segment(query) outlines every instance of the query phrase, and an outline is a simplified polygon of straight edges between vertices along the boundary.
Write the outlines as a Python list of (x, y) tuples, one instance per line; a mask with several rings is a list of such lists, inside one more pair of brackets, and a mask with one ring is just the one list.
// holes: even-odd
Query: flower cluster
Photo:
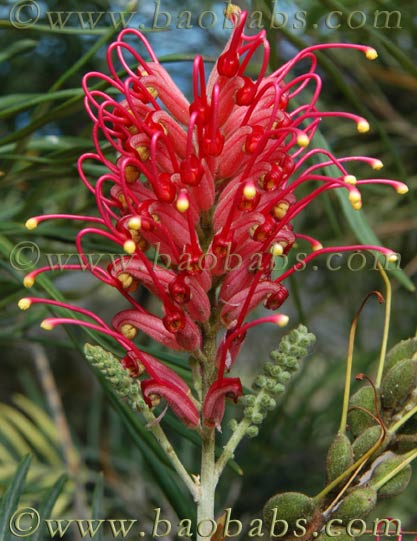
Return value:
[[(274, 258), (289, 252), (297, 238), (310, 244), (312, 250), (303, 262), (329, 251), (372, 249), (394, 259), (393, 251), (375, 246), (355, 246), (323, 248), (318, 240), (293, 230), (292, 220), (320, 194), (330, 189), (345, 189), (355, 210), (361, 207), (360, 185), (368, 183), (390, 184), (400, 193), (406, 192), (405, 184), (385, 179), (358, 180), (346, 169), (350, 161), (366, 162), (376, 171), (383, 166), (379, 160), (362, 156), (337, 158), (323, 148), (306, 149), (323, 117), (352, 119), (361, 133), (370, 129), (366, 119), (346, 112), (322, 112), (316, 109), (322, 82), (316, 71), (316, 50), (334, 47), (358, 50), (371, 60), (377, 57), (376, 50), (363, 45), (325, 44), (309, 47), (268, 75), (269, 44), (263, 31), (254, 36), (243, 33), (247, 15), (231, 4), (227, 14), (235, 29), (206, 82), (205, 68), (202, 56), (195, 57), (192, 72), (193, 96), (189, 103), (159, 61), (145, 37), (134, 29), (124, 29), (106, 53), (110, 75), (94, 72), (84, 76), (85, 105), (92, 122), (95, 151), (82, 155), (78, 163), (80, 177), (95, 199), (99, 216), (58, 215), (38, 216), (27, 220), (29, 230), (48, 218), (82, 220), (88, 224), (76, 236), (76, 246), (84, 265), (65, 265), (64, 270), (89, 270), (102, 282), (120, 291), (131, 307), (114, 315), (111, 326), (91, 312), (51, 300), (26, 297), (19, 304), (24, 309), (37, 302), (67, 307), (91, 319), (49, 318), (41, 324), (46, 330), (60, 324), (78, 324), (113, 336), (127, 351), (122, 363), (140, 382), (144, 398), (150, 407), (163, 398), (188, 427), (220, 427), (227, 396), (236, 399), (243, 392), (239, 378), (227, 377), (249, 328), (268, 321), (284, 326), (288, 318), (279, 313), (247, 323), (248, 314), (262, 302), (267, 309), (278, 310), (289, 294), (282, 283), (298, 266), (289, 269), (276, 279), (271, 274)], [(173, 350), (186, 351), (200, 363), (204, 392), (196, 399), (186, 383), (163, 363), (140, 350), (133, 341), (140, 332)], [(90, 234), (105, 238), (122, 247), (126, 254), (105, 268), (91, 266), (83, 250), (83, 239)], [(143, 286), (160, 300), (161, 312), (151, 313), (138, 303), (133, 292)], [(257, 78), (247, 75), (255, 54), (262, 60)], [(26, 275), (25, 286), (32, 286), (38, 274), (56, 267), (40, 268)], [(166, 255), (169, 265), (150, 262), (155, 249)], [(94, 163), (107, 171), (94, 181), (88, 175)], [(314, 185), (308, 196), (296, 197), (299, 186)], [(231, 253), (242, 263), (229, 269), (224, 263)], [(146, 61), (131, 41), (138, 39), (150, 58)], [(296, 101), (308, 86), (311, 96), (307, 104)], [(218, 336), (223, 333), (213, 352), (208, 337)], [(337, 168), (339, 176), (328, 176), (329, 167)]]

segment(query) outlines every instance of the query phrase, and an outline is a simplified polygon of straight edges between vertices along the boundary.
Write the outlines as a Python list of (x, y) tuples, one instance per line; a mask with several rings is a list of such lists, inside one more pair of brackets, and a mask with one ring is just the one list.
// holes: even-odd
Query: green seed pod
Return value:
[(352, 445), (355, 460), (361, 457), (375, 445), (378, 440), (381, 436), (381, 428), (378, 424), (367, 429), (361, 434), (356, 438)]
[(316, 510), (316, 505), (313, 499), (301, 493), (295, 492), (287, 492), (274, 495), (266, 503), (263, 510), (264, 521), (269, 531), (273, 525), (274, 519), (288, 522), (288, 533), (290, 534), (296, 527), (296, 521), (300, 518), (306, 519), (308, 524), (312, 520)]
[(416, 361), (410, 359), (397, 362), (383, 378), (381, 387), (382, 395), (382, 400), (384, 409), (397, 409), (407, 400), (417, 384), (417, 361)]
[(405, 340), (401, 341), (392, 348), (387, 354), (385, 361), (384, 374), (388, 372), (395, 364), (399, 362), (408, 359), (412, 359), (416, 355), (417, 351), (417, 338), (412, 338)]
[(353, 454), (351, 442), (347, 436), (343, 433), (338, 433), (331, 445), (327, 454), (326, 462), (327, 480), (330, 483), (350, 467), (353, 463)]
[[(375, 425), (376, 421), (369, 415), (365, 412), (358, 409), (354, 409), (348, 413), (348, 423), (352, 433), (356, 437), (362, 433), (368, 428)], [(368, 385), (360, 388), (350, 399), (349, 407), (359, 406), (367, 410), (373, 414), (376, 415), (375, 400), (375, 394), (372, 386)]]
[[(385, 499), (399, 495), (406, 489), (411, 479), (412, 469), (410, 464), (408, 464), (378, 490), (378, 499)], [(374, 486), (388, 475), (404, 461), (404, 457), (400, 455), (392, 455), (378, 465), (373, 472), (369, 485)]]
[(337, 518), (346, 521), (353, 520), (351, 519), (365, 518), (374, 508), (377, 502), (377, 492), (372, 488), (358, 488), (345, 497), (337, 510), (332, 514), (332, 518)]

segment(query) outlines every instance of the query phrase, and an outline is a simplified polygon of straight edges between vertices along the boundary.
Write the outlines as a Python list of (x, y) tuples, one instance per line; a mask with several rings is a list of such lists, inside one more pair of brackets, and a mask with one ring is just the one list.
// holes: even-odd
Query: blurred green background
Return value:
[[(167, 516), (191, 514), (192, 505), (167, 466), (162, 464), (148, 434), (89, 368), (79, 350), (88, 338), (83, 332), (58, 330), (48, 335), (37, 325), (48, 311), (38, 306), (21, 314), (15, 304), (25, 293), (21, 279), (32, 263), (47, 264), (46, 253), (72, 253), (77, 224), (61, 221), (44, 225), (29, 233), (22, 225), (28, 217), (47, 212), (91, 213), (93, 201), (77, 176), (76, 159), (93, 146), (90, 136), (91, 124), (84, 110), (80, 81), (88, 70), (106, 70), (103, 47), (117, 34), (109, 12), (118, 20), (126, 8), (133, 27), (144, 25), (150, 42), (183, 91), (189, 95), (193, 54), (202, 53), (209, 64), (221, 51), (231, 31), (223, 29), (224, 2), (195, 1), (173, 2), (44, 1), (16, 3), (0, 2), (0, 190), (1, 311), (0, 418), (0, 486), (6, 486), (16, 468), (17, 461), (30, 450), (35, 451), (27, 489), (29, 502), (43, 497), (59, 475), (67, 471), (71, 479), (60, 494), (58, 508), (68, 516), (91, 516), (91, 505), (103, 516), (150, 517), (154, 506), (163, 508)], [(417, 324), (416, 294), (412, 289), (417, 277), (417, 128), (416, 3), (373, 0), (360, 2), (331, 0), (262, 2), (237, 2), (254, 14), (253, 22), (264, 24), (271, 44), (271, 66), (276, 68), (306, 44), (335, 41), (365, 43), (379, 50), (379, 59), (372, 63), (350, 50), (320, 54), (319, 70), (324, 82), (320, 103), (321, 109), (353, 111), (370, 119), (371, 133), (359, 136), (350, 123), (332, 119), (323, 123), (324, 136), (336, 155), (372, 155), (384, 161), (384, 177), (406, 181), (411, 191), (404, 197), (383, 186), (363, 189), (363, 215), (382, 243), (400, 253), (403, 273), (393, 277), (393, 307), (389, 344), (416, 334)], [(231, 506), (236, 517), (253, 518), (270, 495), (281, 490), (299, 490), (314, 495), (324, 484), (324, 454), (337, 428), (341, 407), (348, 332), (353, 316), (367, 292), (384, 288), (379, 274), (368, 264), (361, 270), (348, 268), (344, 259), (341, 270), (332, 273), (322, 261), (289, 281), (291, 295), (285, 307), (293, 325), (303, 321), (317, 337), (315, 349), (276, 412), (272, 413), (257, 439), (245, 441), (235, 457), (245, 475), (228, 470), (218, 492), (218, 507)], [(363, 241), (370, 230), (343, 211), (339, 197), (331, 195), (316, 202), (296, 225), (327, 245)], [(40, 296), (56, 295), (58, 290), (70, 301), (95, 310), (108, 319), (122, 303), (117, 294), (86, 276), (63, 274), (40, 280), (34, 290)], [(365, 372), (373, 376), (383, 328), (384, 309), (372, 300), (361, 316), (354, 357), (354, 373)], [(265, 328), (249, 335), (237, 369), (247, 384), (278, 341), (278, 332)], [(377, 510), (380, 517), (383, 513), (403, 519), (409, 527), (417, 527), (417, 513), (413, 499), (417, 486), (417, 478), (402, 497)], [(198, 468), (198, 450), (194, 440), (180, 435), (173, 419), (168, 431), (192, 472)], [(190, 10), (192, 28), (177, 28), (182, 10)], [(273, 9), (275, 13), (275, 30), (270, 23)], [(368, 171), (351, 171), (360, 177)]]

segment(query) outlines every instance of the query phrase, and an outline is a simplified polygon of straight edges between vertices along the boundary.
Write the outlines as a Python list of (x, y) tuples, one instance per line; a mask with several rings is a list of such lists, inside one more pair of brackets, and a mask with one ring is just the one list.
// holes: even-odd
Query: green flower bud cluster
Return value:
[(300, 361), (307, 355), (309, 346), (315, 341), (314, 335), (308, 332), (305, 326), (301, 325), (283, 337), (277, 350), (271, 352), (271, 360), (264, 363), (263, 370), (263, 374), (257, 376), (252, 385), (255, 394), (247, 394), (240, 399), (240, 404), (244, 405), (244, 418), (250, 422), (246, 432), (247, 437), (257, 437), (259, 430), (259, 426), (265, 418), (268, 412), (273, 410), (276, 406), (276, 398), (283, 394), (286, 387), (296, 371), (298, 371)]
[[(253, 388), (257, 393), (261, 390), (272, 397), (282, 394), (294, 374), (298, 371), (300, 362), (307, 355), (309, 346), (315, 341), (315, 336), (309, 332), (305, 326), (301, 325), (282, 338), (277, 350), (272, 351), (270, 355), (271, 360), (264, 363), (263, 370), (264, 374), (258, 376), (253, 383)], [(270, 403), (266, 400), (264, 402), (267, 410)]]
[(140, 389), (137, 384), (130, 376), (128, 371), (122, 367), (119, 360), (112, 354), (99, 346), (94, 346), (87, 343), (84, 347), (84, 351), (86, 358), (92, 366), (102, 373), (106, 380), (111, 384), (113, 389), (119, 397), (126, 401), (133, 410), (138, 410), (144, 408), (144, 401), (141, 395)]

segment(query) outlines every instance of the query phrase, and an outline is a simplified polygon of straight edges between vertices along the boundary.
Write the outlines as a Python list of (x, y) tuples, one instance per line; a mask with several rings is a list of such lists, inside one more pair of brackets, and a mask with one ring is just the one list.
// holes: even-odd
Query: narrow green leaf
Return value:
[[(97, 480), (94, 491), (92, 499), (92, 519), (99, 520), (103, 518), (103, 507), (104, 485), (104, 478), (101, 472)], [(100, 527), (98, 531), (94, 538), (97, 541), (102, 541), (102, 530)]]
[(32, 49), (37, 46), (37, 41), (29, 39), (20, 40), (15, 42), (7, 48), (0, 53), (0, 63), (1, 63), (17, 55)]
[(52, 465), (59, 465), (63, 463), (57, 451), (39, 430), (39, 428), (35, 425), (25, 416), (16, 409), (13, 408), (4, 404), (0, 404), (0, 413), (3, 415), (22, 433), (36, 452), (43, 457), (46, 461)]
[(18, 505), (19, 500), (23, 492), (25, 480), (31, 463), (31, 455), (26, 455), (19, 464), (15, 474), (1, 500), (0, 507), (0, 541), (9, 541), (11, 538), (11, 533), (9, 529), (9, 522)]
[(31, 452), (30, 447), (17, 429), (4, 417), (0, 414), (0, 434), (3, 440), (12, 447), (16, 457), (20, 457)]
[(56, 426), (46, 411), (25, 396), (18, 394), (13, 397), (13, 402), (26, 413), (26, 414), (39, 429), (55, 444), (59, 444), (59, 435)]
[(37, 530), (32, 536), (25, 538), (29, 541), (40, 541), (43, 533), (44, 521), (50, 517), (55, 504), (58, 498), (62, 492), (65, 485), (68, 479), (67, 475), (63, 474), (47, 492), (44, 497), (39, 507), (38, 511), (41, 518), (41, 526)]

